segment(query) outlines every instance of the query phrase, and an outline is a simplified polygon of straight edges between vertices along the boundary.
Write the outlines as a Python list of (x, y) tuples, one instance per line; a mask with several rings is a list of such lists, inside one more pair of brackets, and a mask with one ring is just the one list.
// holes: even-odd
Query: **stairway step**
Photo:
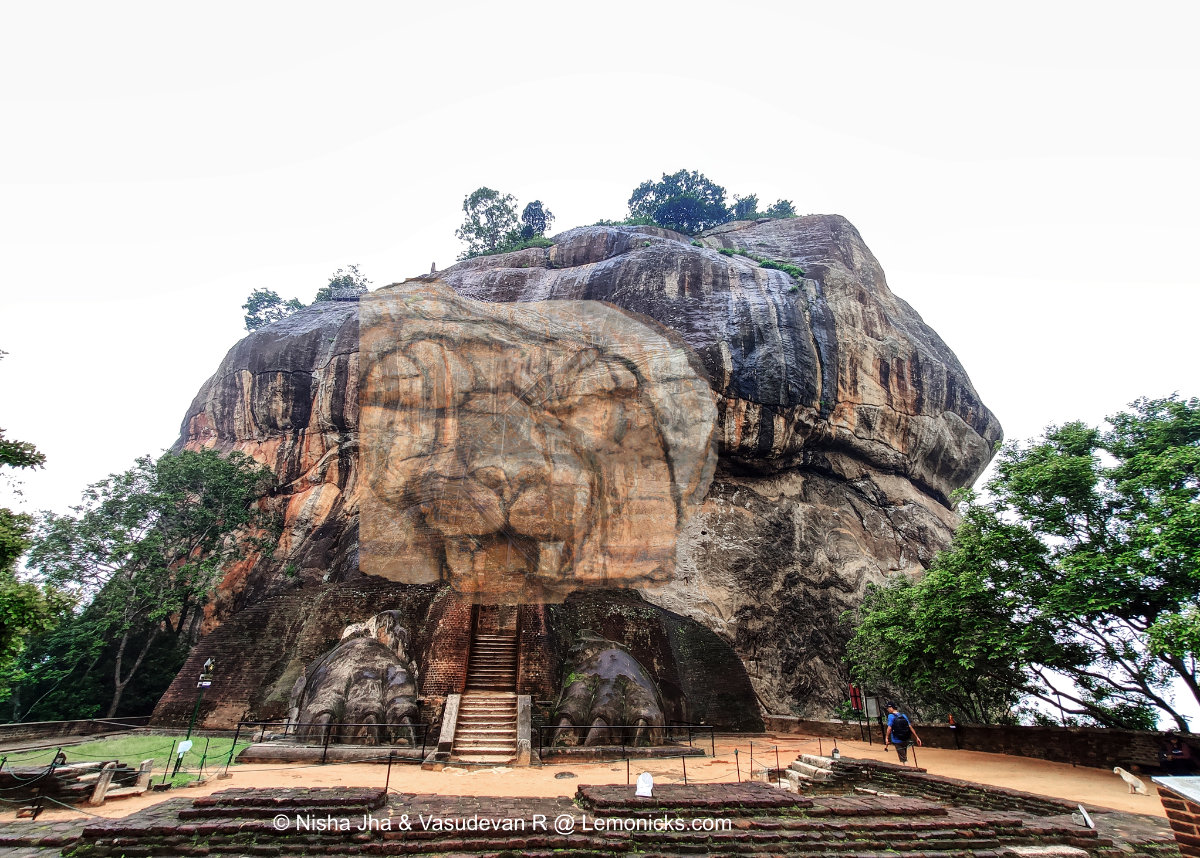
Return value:
[(515, 703), (511, 705), (501, 704), (484, 704), (468, 706), (464, 704), (460, 704), (460, 714), (467, 713), (485, 714), (492, 713), (515, 713), (516, 709)]
[(831, 757), (823, 756), (807, 753), (803, 753), (797, 758), (797, 762), (801, 762), (816, 767), (832, 771), (834, 767), (834, 762)]
[(465, 711), (515, 711), (516, 707), (515, 701), (495, 701), (497, 702), (460, 703), (460, 712)]
[(488, 755), (507, 757), (513, 756), (516, 751), (516, 742), (507, 744), (493, 743), (489, 744), (481, 743), (455, 743), (453, 754), (461, 755), (465, 754)]
[[(476, 751), (469, 754), (465, 754), (453, 757), (455, 761), (466, 763), (497, 764), (510, 761), (516, 757), (515, 753), (494, 756), (478, 754)], [(886, 858), (896, 858), (893, 855)]]
[(811, 780), (823, 781), (827, 781), (832, 779), (834, 773), (828, 769), (812, 765), (808, 763), (799, 761), (795, 761), (790, 764), (788, 768), (792, 771), (798, 773)]

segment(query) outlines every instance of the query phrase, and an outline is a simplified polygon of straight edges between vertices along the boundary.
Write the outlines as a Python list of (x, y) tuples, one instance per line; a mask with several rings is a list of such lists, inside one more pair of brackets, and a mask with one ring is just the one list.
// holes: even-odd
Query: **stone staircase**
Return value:
[(798, 792), (809, 794), (821, 792), (845, 791), (848, 780), (854, 779), (830, 757), (804, 753), (794, 761), (783, 772), (788, 782), (788, 786)]
[(514, 692), (477, 691), (463, 694), (460, 705), (451, 759), (457, 762), (500, 765), (512, 762), (517, 752), (517, 696)]
[(496, 765), (510, 763), (517, 754), (517, 702), (516, 693), (518, 644), (516, 629), (497, 619), (494, 612), (482, 607), (477, 617), (472, 638), (465, 692), (462, 696), (455, 730), (452, 760), (467, 763)]
[(477, 628), (472, 638), (466, 686), (466, 693), (492, 691), (515, 692), (517, 676), (517, 657), (518, 651), (517, 634), (515, 630), (498, 630), (491, 632), (482, 632)]

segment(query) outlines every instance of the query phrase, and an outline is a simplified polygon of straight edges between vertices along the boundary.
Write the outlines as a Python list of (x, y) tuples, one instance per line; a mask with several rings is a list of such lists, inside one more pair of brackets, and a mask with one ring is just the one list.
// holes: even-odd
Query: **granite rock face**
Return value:
[[(650, 227), (586, 227), (555, 235), (553, 247), (474, 259), (405, 284), (404, 291), (449, 289), (467, 299), (505, 304), (539, 301), (601, 301), (691, 351), (693, 368), (706, 377), (715, 407), (717, 464), (712, 481), (689, 515), (679, 517), (673, 568), (664, 586), (643, 592), (648, 601), (702, 623), (730, 644), (745, 666), (763, 712), (823, 714), (844, 697), (839, 614), (857, 603), (865, 586), (897, 571), (916, 575), (948, 541), (955, 523), (947, 497), (983, 471), (1002, 432), (952, 352), (908, 305), (889, 291), (881, 268), (849, 221), (833, 215), (727, 224), (696, 239)], [(272, 502), (284, 513), (286, 529), (273, 558), (232, 569), (218, 588), (209, 625), (295, 580), (330, 585), (360, 577), (358, 532), (361, 504), (359, 384), (372, 367), (360, 368), (358, 306), (346, 303), (319, 304), (253, 333), (234, 347), (190, 408), (179, 444), (241, 450), (276, 468), (282, 489)], [(719, 253), (722, 248), (804, 269), (799, 280), (744, 255)]]
[(359, 570), (405, 583), (447, 582), (479, 604), (559, 602), (573, 590), (663, 583), (673, 576), (677, 532), (704, 499), (715, 468), (716, 409), (711, 388), (689, 363), (690, 352), (655, 328), (597, 301), (502, 304), (472, 301), (434, 284), (381, 289), (360, 302), (360, 414), (358, 440), (361, 485)]

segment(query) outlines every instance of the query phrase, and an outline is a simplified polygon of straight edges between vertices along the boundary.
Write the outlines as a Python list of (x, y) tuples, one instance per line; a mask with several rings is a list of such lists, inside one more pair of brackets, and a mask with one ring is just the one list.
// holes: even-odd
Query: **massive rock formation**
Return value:
[[(690, 351), (715, 403), (717, 465), (704, 497), (677, 518), (675, 563), (662, 587), (644, 591), (646, 600), (715, 631), (740, 657), (764, 712), (824, 712), (844, 696), (840, 655), (846, 632), (838, 616), (858, 601), (866, 585), (894, 573), (916, 574), (949, 539), (955, 520), (947, 498), (982, 472), (1002, 432), (952, 352), (906, 303), (889, 292), (881, 268), (851, 224), (836, 215), (793, 219), (727, 224), (695, 240), (653, 227), (586, 227), (555, 235), (553, 247), (474, 259), (396, 288), (395, 293), (451, 297), (440, 288), (482, 302), (599, 301), (620, 309), (631, 322)], [(255, 332), (234, 347), (188, 411), (179, 445), (241, 450), (272, 466), (281, 478), (277, 503), (287, 525), (274, 557), (232, 569), (218, 588), (207, 627), (279, 590), (360, 581), (358, 526), (366, 479), (360, 479), (359, 384), (373, 368), (359, 365), (358, 305), (324, 303)], [(528, 533), (542, 543), (568, 543), (548, 529), (540, 536), (531, 515)], [(756, 258), (800, 267), (803, 277), (760, 265)], [(629, 403), (645, 395), (626, 383), (612, 381)], [(508, 473), (494, 473), (493, 495), (503, 499)], [(470, 565), (447, 544), (446, 567)], [(619, 349), (602, 352), (603, 361), (618, 361)]]
[(705, 497), (715, 468), (716, 411), (710, 386), (691, 366), (688, 348), (612, 306), (591, 301), (502, 304), (469, 300), (433, 283), (409, 288), (393, 287), (364, 297), (360, 305), (360, 414), (358, 440), (361, 483), (359, 570), (405, 583), (449, 582), (481, 604), (559, 602), (574, 590), (669, 582), (674, 569), (677, 531)]

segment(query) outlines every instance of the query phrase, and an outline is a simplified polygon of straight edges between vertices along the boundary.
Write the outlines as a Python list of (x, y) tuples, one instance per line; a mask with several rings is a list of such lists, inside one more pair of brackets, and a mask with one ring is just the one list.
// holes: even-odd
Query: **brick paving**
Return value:
[(842, 858), (1011, 858), (1050, 848), (1077, 858), (1113, 858), (1129, 854), (1177, 855), (1169, 829), (1156, 818), (1116, 813), (1096, 813), (1097, 831), (1079, 827), (1067, 813), (1037, 816), (1017, 802), (1011, 810), (956, 804), (930, 797), (875, 794), (797, 796), (760, 782), (736, 784), (658, 785), (652, 798), (635, 798), (632, 787), (580, 785), (575, 799), (401, 794), (361, 788), (231, 789), (196, 799), (173, 798), (124, 818), (45, 823), (16, 822), (0, 827), (0, 858), (53, 855), (64, 849), (74, 858), (213, 855), (248, 856), (436, 855), (547, 858), (562, 856), (802, 855)]

